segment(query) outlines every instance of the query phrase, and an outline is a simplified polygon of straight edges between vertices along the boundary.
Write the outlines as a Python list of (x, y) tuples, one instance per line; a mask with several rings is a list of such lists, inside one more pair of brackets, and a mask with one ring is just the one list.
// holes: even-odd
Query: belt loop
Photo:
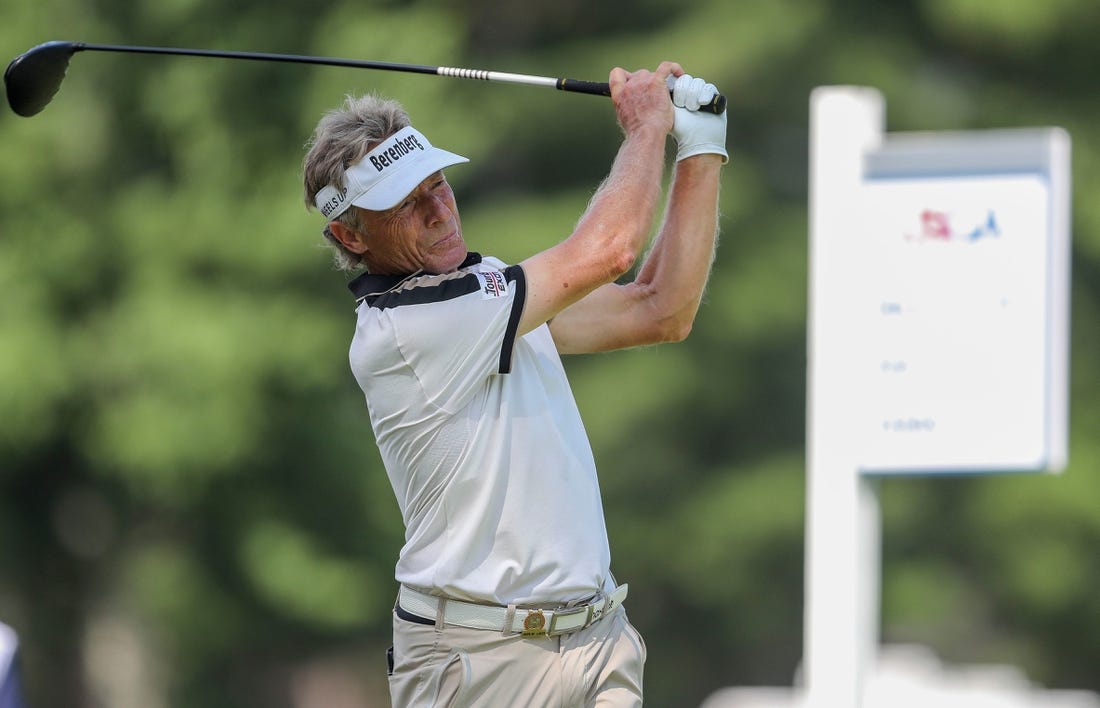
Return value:
[(508, 636), (513, 634), (513, 627), (516, 608), (516, 604), (507, 605), (505, 618), (502, 629), (502, 636)]
[(445, 609), (447, 601), (446, 597), (439, 597), (438, 601), (435, 626), (437, 630), (443, 630), (445, 625), (444, 620)]

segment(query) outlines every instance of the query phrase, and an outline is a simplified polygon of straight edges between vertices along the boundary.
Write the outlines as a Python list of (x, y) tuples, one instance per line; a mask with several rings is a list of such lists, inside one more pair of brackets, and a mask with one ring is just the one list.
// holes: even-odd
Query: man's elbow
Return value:
[(637, 321), (640, 325), (637, 334), (642, 343), (649, 344), (672, 343), (684, 341), (691, 333), (698, 310), (698, 299), (672, 299), (664, 296), (650, 285), (644, 285), (635, 281), (630, 287), (635, 288), (639, 298), (639, 304), (643, 304), (645, 315)]
[(692, 331), (694, 320), (694, 314), (679, 313), (656, 317), (651, 321), (645, 336), (647, 343), (655, 344), (683, 342)]
[(670, 321), (665, 323), (662, 329), (663, 337), (661, 341), (668, 343), (672, 343), (681, 342), (687, 339), (692, 330), (694, 318), (674, 318)]
[(605, 261), (607, 268), (607, 275), (606, 282), (612, 282), (626, 274), (634, 267), (637, 255), (634, 251), (628, 248), (620, 248), (614, 253), (608, 255)]

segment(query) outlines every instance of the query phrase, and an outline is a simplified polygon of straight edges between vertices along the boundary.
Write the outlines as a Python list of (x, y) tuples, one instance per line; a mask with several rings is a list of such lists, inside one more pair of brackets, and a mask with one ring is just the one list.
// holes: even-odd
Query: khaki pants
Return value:
[(620, 608), (587, 629), (553, 638), (526, 638), (494, 631), (448, 626), (442, 629), (393, 617), (394, 667), (388, 683), (394, 708), (621, 708), (642, 706), (642, 680), (646, 651), (642, 638), (628, 620), (624, 608)]

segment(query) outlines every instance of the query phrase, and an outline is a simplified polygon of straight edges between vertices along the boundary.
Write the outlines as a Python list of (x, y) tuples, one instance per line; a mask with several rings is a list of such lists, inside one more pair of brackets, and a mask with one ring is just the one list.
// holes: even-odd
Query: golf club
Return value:
[[(176, 55), (335, 66), (406, 72), (551, 87), (565, 91), (610, 96), (610, 84), (563, 78), (556, 78), (471, 69), (325, 57), (232, 51), (97, 44), (79, 42), (51, 41), (36, 46), (12, 60), (5, 70), (4, 79), (9, 105), (19, 116), (30, 117), (42, 111), (58, 91), (65, 76), (71, 58), (76, 52), (89, 51)], [(699, 110), (720, 114), (725, 110), (726, 98), (718, 93), (714, 99)]]

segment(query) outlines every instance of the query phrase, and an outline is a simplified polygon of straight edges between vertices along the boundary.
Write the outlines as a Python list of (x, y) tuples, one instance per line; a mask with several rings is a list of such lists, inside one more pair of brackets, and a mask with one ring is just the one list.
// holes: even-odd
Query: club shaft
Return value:
[[(77, 42), (72, 44), (74, 51), (98, 51), (193, 56), (333, 66), (394, 71), (548, 87), (570, 92), (604, 96), (611, 96), (610, 85), (606, 82), (596, 82), (566, 78), (559, 78), (475, 69), (329, 57), (236, 51), (98, 44)], [(726, 101), (725, 96), (718, 94), (709, 104), (699, 107), (702, 111), (720, 114), (725, 111)]]
[(97, 51), (206, 57), (333, 66), (405, 72), (550, 87), (568, 91), (606, 95), (611, 94), (607, 83), (592, 82), (475, 69), (329, 57), (253, 52), (164, 47), (155, 47), (82, 43), (73, 43), (74, 51)]

